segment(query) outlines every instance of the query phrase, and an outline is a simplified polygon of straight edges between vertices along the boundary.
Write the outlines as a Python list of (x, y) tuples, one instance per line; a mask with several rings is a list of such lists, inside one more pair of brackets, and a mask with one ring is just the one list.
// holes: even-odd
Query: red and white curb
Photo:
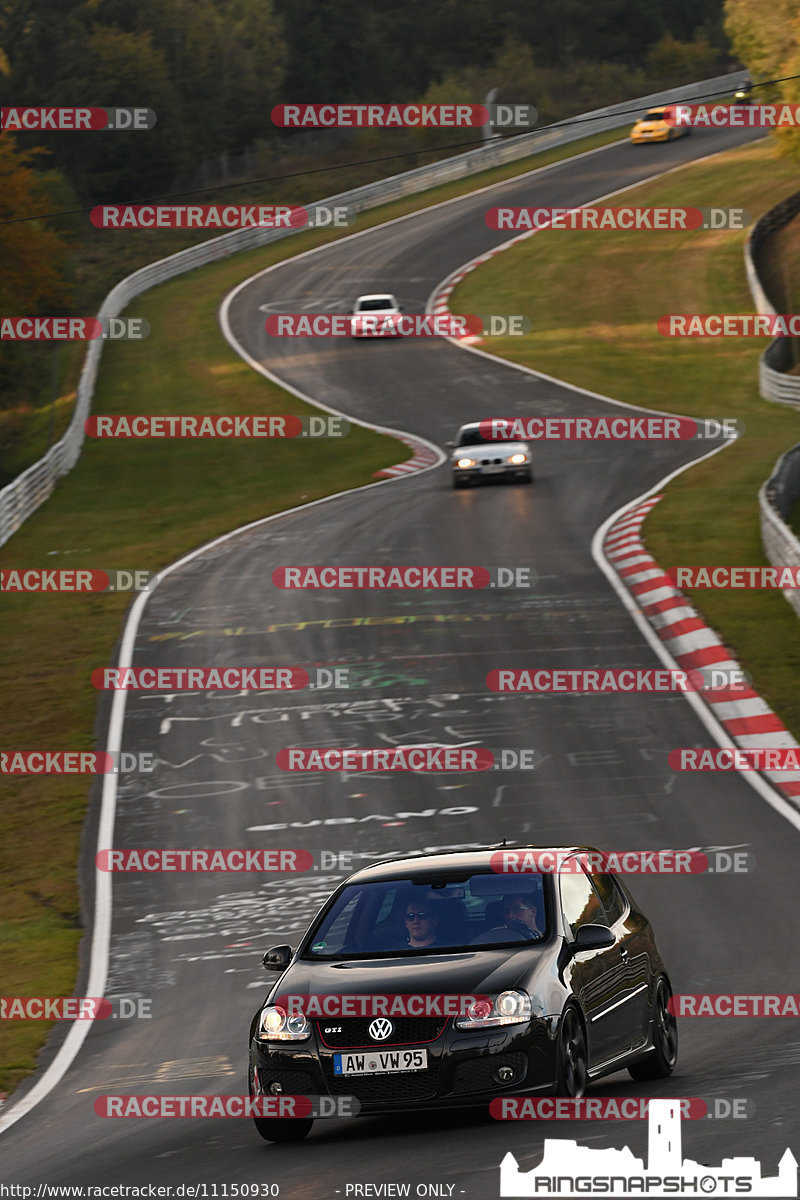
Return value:
[[(470, 272), (516, 243), (529, 237), (531, 231), (527, 231), (471, 260), (445, 279), (436, 289), (430, 302), (428, 311), (437, 316), (450, 316), (449, 301), (453, 291), (458, 285)], [(476, 335), (467, 334), (451, 339), (465, 345), (478, 345), (483, 343), (485, 339)]]
[(375, 477), (385, 476), (392, 477), (397, 477), (428, 469), (441, 461), (441, 456), (426, 442), (409, 435), (395, 433), (394, 437), (412, 450), (412, 458), (396, 465), (379, 470), (373, 473)]
[[(682, 669), (689, 670), (713, 666), (727, 670), (741, 670), (739, 663), (648, 552), (641, 536), (641, 527), (646, 517), (663, 495), (655, 495), (633, 505), (608, 527), (603, 540), (603, 551), (609, 564), (661, 641), (667, 652)], [(744, 749), (800, 747), (778, 717), (754, 690), (748, 689), (715, 701), (701, 699), (737, 747)], [(784, 797), (795, 802), (800, 795), (800, 771), (761, 772)]]

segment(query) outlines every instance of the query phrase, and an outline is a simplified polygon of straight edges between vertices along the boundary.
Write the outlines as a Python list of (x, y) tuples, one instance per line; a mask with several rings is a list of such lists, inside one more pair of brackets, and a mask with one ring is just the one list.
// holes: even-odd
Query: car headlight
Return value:
[(518, 453), (514, 455), (509, 459), (509, 463), (516, 465), (522, 464), (528, 461), (526, 454), (522, 453)]
[(262, 1010), (259, 1021), (259, 1037), (264, 1040), (295, 1041), (305, 1040), (310, 1036), (311, 1030), (310, 1024), (306, 1016), (301, 1012), (287, 1013), (285, 1009), (279, 1006), (266, 1005)]
[(455, 1023), (456, 1028), (470, 1030), (523, 1023), (531, 1019), (532, 1011), (531, 998), (524, 992), (516, 989), (502, 992), (492, 1001), (488, 999), (477, 999), (471, 1003), (465, 1012), (456, 1018)]
[(476, 465), (476, 461), (470, 458), (461, 458), (456, 462), (456, 466), (463, 469), (471, 467)]

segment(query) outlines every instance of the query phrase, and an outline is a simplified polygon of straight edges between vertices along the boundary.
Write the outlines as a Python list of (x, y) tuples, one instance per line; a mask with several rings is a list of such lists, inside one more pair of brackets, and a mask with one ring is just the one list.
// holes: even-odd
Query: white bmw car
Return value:
[(452, 485), (457, 488), (465, 486), (474, 481), (496, 477), (509, 477), (528, 483), (532, 481), (531, 453), (527, 442), (494, 439), (484, 427), (488, 422), (468, 423), (459, 429), (455, 442), (447, 444), (451, 449)]
[(397, 321), (403, 311), (393, 295), (384, 293), (364, 295), (356, 299), (351, 317), (350, 328), (352, 337), (367, 337), (400, 336)]

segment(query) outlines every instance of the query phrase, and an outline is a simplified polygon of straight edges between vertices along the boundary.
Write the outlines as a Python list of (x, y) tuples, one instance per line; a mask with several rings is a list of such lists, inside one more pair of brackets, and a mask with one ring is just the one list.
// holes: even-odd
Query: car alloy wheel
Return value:
[(579, 1099), (584, 1095), (587, 1081), (588, 1071), (586, 1038), (580, 1016), (575, 1008), (571, 1006), (566, 1008), (562, 1016), (558, 1052), (558, 1067), (556, 1089), (558, 1095)]
[(646, 1059), (629, 1067), (629, 1073), (634, 1080), (642, 1080), (668, 1077), (676, 1066), (678, 1051), (678, 1037), (676, 1017), (668, 1010), (673, 991), (666, 976), (661, 976), (657, 981), (653, 1007), (653, 1051)]

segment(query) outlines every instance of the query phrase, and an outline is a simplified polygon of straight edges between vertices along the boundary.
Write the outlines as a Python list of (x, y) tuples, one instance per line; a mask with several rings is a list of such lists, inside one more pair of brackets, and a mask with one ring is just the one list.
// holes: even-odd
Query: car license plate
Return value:
[(427, 1050), (373, 1051), (337, 1054), (333, 1056), (335, 1075), (354, 1075), (377, 1074), (415, 1071), (427, 1068)]
[(488, 464), (483, 467), (483, 473), (502, 473), (505, 469), (505, 464)]

